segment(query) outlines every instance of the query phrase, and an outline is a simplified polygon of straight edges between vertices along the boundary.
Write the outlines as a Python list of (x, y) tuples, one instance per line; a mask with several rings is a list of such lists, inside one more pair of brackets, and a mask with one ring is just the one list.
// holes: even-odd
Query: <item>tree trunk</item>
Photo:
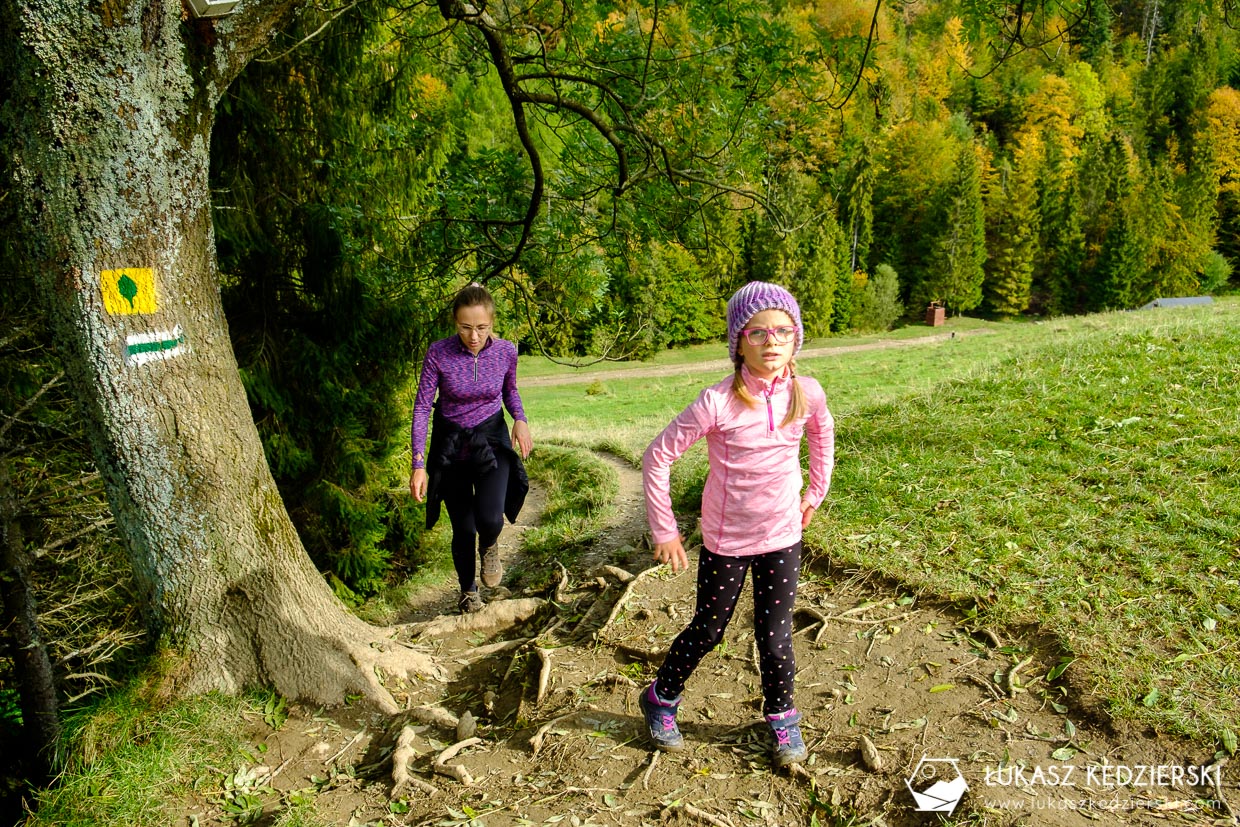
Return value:
[(171, 0), (64, 3), (57, 0), (0, 0), (11, 97), (5, 123), (30, 270), (49, 309), (56, 341), (81, 406), (118, 526), (124, 535), (152, 626), (185, 655), (181, 689), (234, 692), (248, 685), (269, 684), (287, 696), (338, 704), (346, 692), (360, 693), (389, 708), (393, 705), (376, 672), (434, 671), (434, 664), (397, 646), (373, 645), (384, 636), (346, 612), (306, 556), (269, 472), (234, 358), (219, 296), (208, 187), (209, 147), (214, 105), (227, 84), (294, 4), (289, 0), (242, 2), (238, 14), (219, 20), (197, 20)]
[(7, 456), (0, 456), (0, 611), (0, 628), (7, 630), (12, 638), (12, 657), (18, 679), (24, 734), (31, 749), (33, 782), (43, 783), (54, 775), (54, 758), (60, 734), (57, 691), (52, 668), (39, 628), (37, 606), (27, 575), (29, 562), (19, 523), (19, 508), (12, 489)]

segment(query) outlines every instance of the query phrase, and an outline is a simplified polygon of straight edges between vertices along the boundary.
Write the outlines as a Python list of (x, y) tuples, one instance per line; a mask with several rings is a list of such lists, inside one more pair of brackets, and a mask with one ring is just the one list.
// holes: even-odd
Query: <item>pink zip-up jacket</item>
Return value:
[(697, 400), (680, 413), (649, 446), (643, 456), (643, 476), (648, 519), (654, 543), (670, 541), (680, 536), (671, 504), (669, 479), (671, 464), (702, 437), (707, 440), (709, 468), (701, 506), (703, 543), (710, 551), (725, 556), (746, 556), (785, 549), (801, 539), (802, 474), (799, 456), (802, 434), (808, 437), (810, 484), (803, 497), (817, 509), (828, 492), (834, 464), (834, 422), (820, 384), (812, 378), (797, 376), (807, 403), (805, 417), (780, 427), (792, 399), (789, 372), (767, 383), (742, 366), (742, 377), (758, 404), (750, 408), (731, 392), (732, 376), (702, 391)]

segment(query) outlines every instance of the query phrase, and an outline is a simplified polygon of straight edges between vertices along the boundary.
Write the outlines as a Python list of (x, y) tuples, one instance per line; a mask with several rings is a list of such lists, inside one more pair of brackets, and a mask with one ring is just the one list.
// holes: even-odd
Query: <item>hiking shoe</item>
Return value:
[(480, 595), (479, 591), (476, 588), (469, 591), (463, 591), (458, 601), (458, 607), (461, 614), (467, 614), (480, 611), (484, 608), (485, 604)]
[(503, 573), (503, 568), (497, 543), (481, 550), (481, 582), (490, 589), (500, 585)]
[(785, 712), (765, 716), (775, 739), (773, 762), (776, 767), (784, 767), (804, 760), (808, 753), (799, 725), (801, 714), (794, 708)]
[(676, 715), (680, 701), (679, 697), (670, 703), (658, 697), (653, 682), (639, 694), (639, 704), (644, 714), (645, 722), (651, 739), (659, 750), (666, 751), (681, 751), (684, 747), (684, 741), (676, 721)]

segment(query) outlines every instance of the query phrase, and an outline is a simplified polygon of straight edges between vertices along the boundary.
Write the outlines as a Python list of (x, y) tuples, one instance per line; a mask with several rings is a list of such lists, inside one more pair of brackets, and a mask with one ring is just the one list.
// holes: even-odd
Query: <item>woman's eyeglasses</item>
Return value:
[(770, 341), (776, 344), (786, 344), (794, 340), (798, 328), (794, 326), (781, 326), (774, 328), (748, 328), (741, 331), (746, 341), (753, 346), (761, 346), (766, 344)]

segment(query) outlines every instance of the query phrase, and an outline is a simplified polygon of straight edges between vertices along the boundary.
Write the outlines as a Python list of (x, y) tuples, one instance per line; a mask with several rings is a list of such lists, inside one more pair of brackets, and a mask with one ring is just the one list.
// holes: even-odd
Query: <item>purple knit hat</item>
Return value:
[(778, 285), (754, 280), (741, 288), (728, 300), (727, 308), (729, 357), (735, 363), (740, 332), (751, 318), (758, 313), (770, 309), (782, 310), (790, 316), (797, 329), (794, 354), (800, 351), (804, 337), (799, 306), (792, 294)]

